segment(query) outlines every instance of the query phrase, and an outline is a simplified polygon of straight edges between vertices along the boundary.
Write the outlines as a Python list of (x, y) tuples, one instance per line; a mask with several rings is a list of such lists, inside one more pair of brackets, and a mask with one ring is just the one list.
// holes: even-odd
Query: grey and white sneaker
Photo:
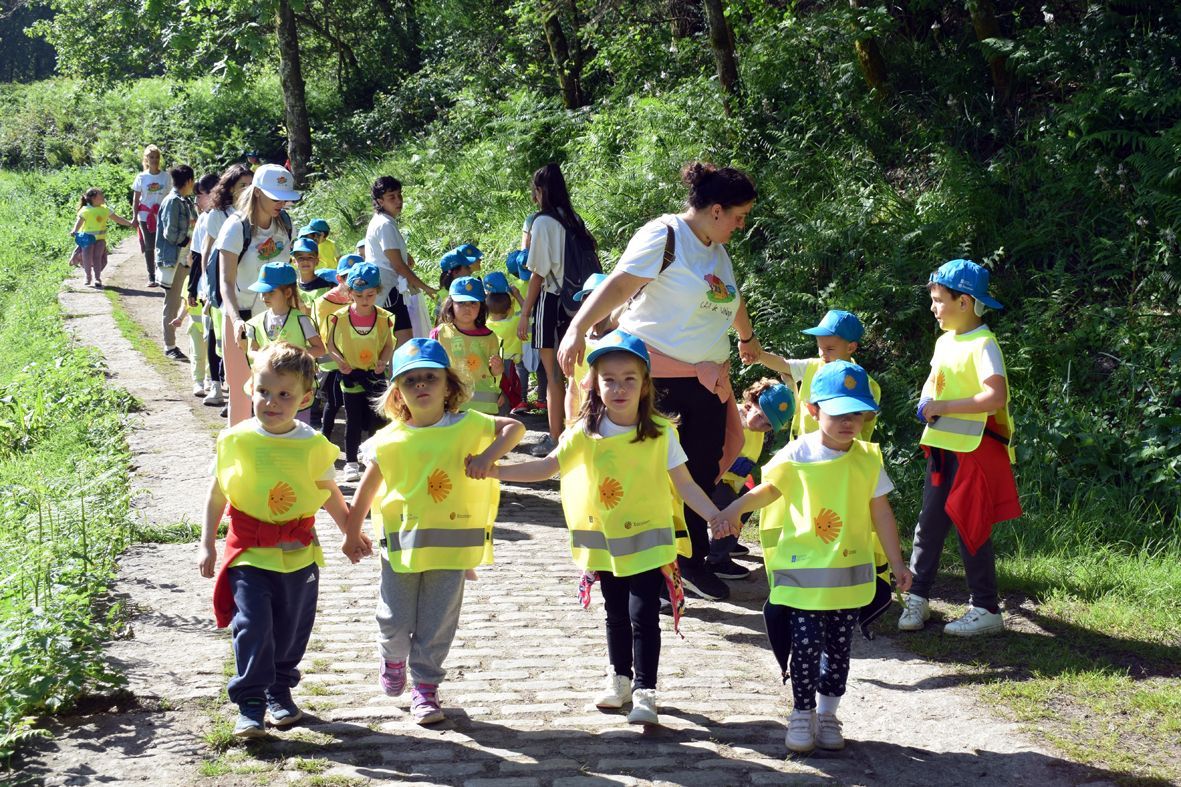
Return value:
[(943, 630), (945, 634), (955, 636), (967, 637), (1001, 632), (1005, 629), (1003, 615), (999, 612), (993, 613), (981, 607), (971, 606), (962, 617), (945, 625)]
[(656, 704), (656, 693), (654, 689), (636, 689), (632, 691), (633, 707), (627, 717), (627, 721), (632, 724), (655, 725), (659, 723)]
[(816, 719), (814, 710), (794, 710), (789, 717), (785, 740), (786, 747), (791, 751), (799, 753), (811, 752), (815, 748), (816, 740)]
[(821, 749), (833, 751), (840, 750), (845, 747), (845, 741), (841, 729), (841, 723), (834, 714), (817, 713), (816, 722), (815, 746)]
[(549, 455), (557, 445), (550, 434), (546, 434), (542, 439), (530, 449), (530, 453), (534, 456), (539, 457), (544, 457)]
[(342, 477), (344, 482), (351, 483), (360, 481), (362, 475), (359, 463), (355, 462), (347, 462), (344, 468)]
[(898, 629), (902, 631), (917, 631), (922, 629), (926, 620), (930, 617), (929, 602), (926, 598), (912, 594), (908, 594), (905, 600), (904, 607), (897, 624)]

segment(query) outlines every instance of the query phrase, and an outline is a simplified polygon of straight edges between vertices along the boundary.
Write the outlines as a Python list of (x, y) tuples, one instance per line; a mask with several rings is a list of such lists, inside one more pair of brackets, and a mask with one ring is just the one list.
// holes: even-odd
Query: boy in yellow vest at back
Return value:
[[(285, 728), (303, 716), (290, 693), (301, 677), (298, 668), (314, 623), (323, 555), (314, 530), (314, 515), (323, 506), (343, 531), (348, 508), (334, 480), (334, 463), (339, 450), (311, 427), (295, 420), (297, 411), (312, 401), (316, 363), (308, 352), (280, 340), (255, 355), (250, 386), (255, 416), (219, 433), (213, 481), (208, 494), (199, 555), (199, 570), (203, 577), (213, 577), (217, 559), (216, 530), (227, 510), (230, 521), (222, 567), (214, 587), (214, 608), (218, 627), (232, 626), (236, 673), (227, 686), (229, 697), (240, 709), (233, 735), (247, 739), (265, 735), (264, 717), (269, 712), (272, 725)], [(371, 551), (368, 539), (360, 541), (351, 557), (355, 562)]]
[(903, 631), (920, 630), (929, 615), (928, 600), (946, 537), (954, 522), (970, 593), (969, 608), (961, 618), (944, 625), (944, 634), (971, 636), (1002, 631), (1005, 625), (1000, 611), (991, 530), (995, 523), (1018, 517), (1022, 513), (1011, 468), (1013, 427), (1008, 410), (1007, 374), (997, 338), (982, 319), (986, 308), (1003, 309), (1000, 303), (988, 295), (989, 271), (973, 262), (960, 259), (947, 262), (931, 275), (928, 285), (932, 312), (944, 333), (936, 342), (930, 373), (924, 385), (916, 416), (925, 426), (920, 442), (929, 457), (922, 504), (914, 537), (912, 559), (915, 581), (897, 626)]
[[(809, 402), (811, 384), (815, 375), (823, 365), (838, 360), (856, 363), (854, 355), (864, 334), (864, 327), (857, 316), (844, 310), (830, 310), (816, 327), (801, 332), (816, 337), (818, 357), (807, 359), (788, 359), (765, 350), (757, 362), (783, 375), (788, 383), (796, 387), (800, 402)], [(792, 425), (792, 438), (818, 430), (818, 424), (805, 407), (796, 410)], [(876, 413), (871, 413), (866, 416), (860, 439), (870, 441), (876, 421)], [(881, 399), (880, 387), (871, 376), (869, 382), (874, 401), (880, 405)]]
[(780, 529), (780, 537), (766, 558), (771, 587), (764, 613), (773, 647), (779, 638), (790, 637), (790, 673), (794, 704), (784, 741), (790, 751), (807, 752), (816, 747), (835, 751), (845, 746), (836, 712), (848, 678), (851, 644), (858, 622), (858, 610), (873, 599), (875, 588), (873, 533), (877, 533), (902, 592), (909, 588), (912, 577), (902, 559), (894, 516), (886, 496), (893, 488), (877, 445), (858, 439), (866, 414), (877, 410), (865, 371), (854, 363), (835, 361), (822, 367), (813, 379), (808, 409), (820, 428), (789, 443), (763, 468), (763, 482), (722, 511), (711, 524), (716, 528), (725, 524), (735, 533), (743, 514), (766, 507), (763, 517)]

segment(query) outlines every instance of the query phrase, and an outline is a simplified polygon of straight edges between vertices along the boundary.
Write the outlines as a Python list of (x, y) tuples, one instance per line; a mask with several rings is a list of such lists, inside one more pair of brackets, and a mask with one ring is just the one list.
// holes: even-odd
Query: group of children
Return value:
[[(334, 257), (326, 221), (316, 219), (300, 231), (289, 262), (266, 262), (251, 287), (267, 308), (248, 321), (245, 339), (254, 417), (221, 432), (205, 514), (198, 567), (204, 576), (214, 576), (217, 528), (226, 515), (231, 521), (213, 597), (218, 625), (231, 625), (237, 669), (228, 693), (240, 710), (234, 733), (245, 738), (265, 734), (265, 720), (283, 728), (303, 716), (291, 695), (313, 624), (323, 555), (314, 529), (314, 513), (324, 507), (344, 534), (342, 550), (353, 563), (380, 552), (378, 603), (379, 684), (392, 697), (411, 689), (410, 714), (423, 725), (444, 719), (439, 693), (467, 582), (477, 566), (491, 562), (500, 482), (531, 483), (557, 475), (583, 604), (598, 583), (605, 607), (609, 676), (594, 704), (607, 710), (630, 706), (629, 723), (656, 724), (662, 599), (678, 624), (682, 593), (676, 557), (691, 551), (683, 517), (686, 505), (711, 524), (710, 563), (720, 577), (739, 580), (750, 572), (732, 560), (750, 553), (737, 539), (749, 514), (762, 509), (758, 529), (770, 591), (764, 610), (769, 639), (794, 696), (784, 743), (794, 752), (844, 747), (837, 709), (845, 691), (854, 632), (888, 607), (890, 574), (905, 597), (899, 630), (922, 629), (944, 539), (955, 524), (971, 592), (969, 611), (943, 630), (964, 637), (1003, 629), (990, 536), (992, 525), (1020, 514), (1013, 477), (1007, 378), (999, 346), (983, 315), (1002, 306), (988, 295), (988, 270), (965, 259), (947, 262), (927, 282), (932, 311), (942, 330), (917, 410), (929, 466), (910, 565), (904, 563), (888, 493), (894, 489), (872, 436), (882, 390), (853, 359), (865, 331), (855, 314), (831, 310), (808, 334), (816, 337), (818, 357), (795, 361), (764, 351), (757, 361), (782, 376), (760, 380), (744, 392), (740, 409), (745, 441), (739, 458), (713, 489), (703, 489), (690, 477), (675, 423), (661, 414), (655, 399), (649, 354), (643, 342), (605, 322), (592, 329), (566, 399), (567, 428), (548, 455), (513, 464), (500, 461), (524, 438), (524, 426), (506, 415), (524, 408), (528, 379), (518, 333), (522, 296), (500, 271), (477, 278), (481, 254), (471, 244), (454, 248), (441, 262), (441, 301), (431, 335), (396, 344), (391, 313), (377, 305), (383, 287), (377, 264), (347, 253), (330, 268), (317, 267)], [(93, 280), (101, 274), (101, 253), (89, 252), (112, 215), (92, 189), (78, 217), (79, 255)], [(346, 411), (344, 480), (360, 482), (348, 503), (335, 482), (336, 448), (328, 439), (340, 408)], [(751, 480), (769, 433), (781, 431), (793, 437)], [(601, 275), (587, 281), (583, 295), (602, 282)]]

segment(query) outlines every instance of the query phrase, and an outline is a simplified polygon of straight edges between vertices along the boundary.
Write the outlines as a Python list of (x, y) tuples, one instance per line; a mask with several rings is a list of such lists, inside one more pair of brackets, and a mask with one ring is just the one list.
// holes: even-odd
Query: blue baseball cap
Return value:
[(507, 255), (506, 264), (506, 270), (519, 279), (526, 281), (532, 276), (527, 266), (528, 256), (528, 249), (519, 249), (511, 252)]
[(370, 262), (362, 262), (352, 266), (349, 270), (346, 282), (350, 290), (361, 291), (379, 287), (381, 280), (378, 266)]
[(330, 226), (326, 219), (321, 218), (317, 218), (310, 221), (307, 228), (316, 233), (328, 234), (330, 231)]
[(263, 265), (259, 272), (258, 280), (249, 286), (249, 290), (261, 293), (270, 292), (281, 286), (297, 284), (297, 272), (292, 266), (285, 262), (271, 262)]
[(460, 267), (466, 266), (470, 267), (472, 263), (471, 259), (456, 250), (451, 250), (444, 255), (440, 261), (440, 266), (443, 272), (451, 271)]
[(596, 273), (590, 275), (585, 281), (582, 289), (573, 295), (574, 301), (581, 301), (589, 294), (607, 279), (607, 274)]
[(299, 253), (310, 253), (318, 255), (319, 251), (317, 242), (310, 238), (301, 236), (294, 243), (292, 249), (292, 254)]
[(484, 286), (487, 294), (508, 294), (510, 291), (510, 286), (507, 278), (505, 274), (499, 271), (495, 271), (488, 274), (484, 279)]
[(453, 250), (475, 262), (477, 262), (483, 258), (484, 254), (473, 244), (465, 243), (466, 244), (461, 244)]
[(479, 278), (466, 276), (454, 280), (451, 284), (449, 290), (449, 296), (453, 302), (474, 302), (483, 303), (486, 297), (483, 284)]
[(305, 225), (298, 230), (297, 234), (297, 238), (303, 238), (311, 235), (316, 233), (316, 231), (308, 225)]
[(857, 316), (847, 311), (839, 310), (829, 310), (817, 326), (802, 331), (802, 333), (814, 336), (836, 336), (846, 341), (853, 342), (859, 342), (864, 334), (864, 328)]
[(364, 261), (361, 255), (351, 253), (343, 255), (339, 258), (336, 270), (336, 274), (346, 274), (355, 265)]
[(601, 356), (607, 353), (623, 351), (632, 354), (644, 361), (645, 365), (650, 368), (651, 364), (649, 353), (643, 341), (629, 333), (617, 329), (610, 332), (599, 341), (598, 345), (586, 358), (586, 364), (591, 365)]
[(834, 361), (824, 365), (818, 370), (811, 383), (810, 403), (818, 404), (823, 412), (831, 416), (836, 416), (859, 412), (877, 412), (879, 408), (874, 399), (869, 383), (868, 375), (861, 366), (847, 361)]
[(331, 286), (335, 286), (337, 283), (337, 269), (333, 268), (323, 268), (321, 269), (316, 269), (314, 273), (317, 278)]
[(429, 368), (442, 369), (449, 368), (450, 364), (448, 354), (442, 344), (435, 340), (427, 338), (412, 338), (398, 348), (393, 355), (391, 361), (391, 377), (396, 378), (402, 374), (417, 369)]
[(795, 393), (789, 386), (782, 384), (776, 384), (763, 391), (758, 398), (758, 406), (770, 423), (774, 431), (782, 431), (790, 425), (795, 412)]
[(990, 275), (987, 269), (969, 260), (956, 258), (941, 265), (938, 270), (930, 275), (929, 282), (968, 294), (988, 308), (999, 310), (1005, 308), (1002, 304), (988, 295)]

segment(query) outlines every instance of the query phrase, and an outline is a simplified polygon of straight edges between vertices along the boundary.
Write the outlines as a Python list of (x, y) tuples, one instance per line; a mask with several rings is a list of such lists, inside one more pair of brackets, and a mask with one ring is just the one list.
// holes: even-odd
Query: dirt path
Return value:
[[(1029, 741), (1015, 724), (998, 717), (944, 668), (919, 660), (883, 635), (873, 642), (856, 641), (852, 677), (841, 712), (850, 746), (842, 753), (784, 759), (784, 720), (790, 701), (765, 642), (759, 610), (767, 588), (759, 570), (725, 604), (690, 603), (680, 640), (666, 627), (659, 694), (662, 728), (642, 732), (619, 717), (586, 708), (588, 695), (601, 684), (605, 661), (600, 604), (580, 610), (555, 484), (538, 488), (505, 486), (495, 538), (498, 562), (469, 585), (462, 620), (441, 694), (449, 721), (433, 729), (420, 729), (407, 720), (406, 699), (390, 700), (377, 689), (373, 615), (377, 565), (373, 560), (352, 567), (338, 552), (339, 535), (327, 519), (319, 527), (328, 558), (321, 585), (320, 611), (296, 696), (311, 718), (270, 740), (218, 756), (202, 739), (216, 718), (231, 719), (232, 707), (219, 704), (230, 640), (211, 625), (210, 584), (196, 575), (193, 545), (142, 545), (127, 551), (116, 589), (134, 608), (130, 637), (111, 644), (110, 658), (127, 672), (137, 703), (59, 721), (57, 739), (37, 750), (22, 768), (27, 779), (47, 784), (133, 783), (158, 784), (362, 783), (369, 780), (491, 787), (633, 784), (1006, 784), (1070, 785), (1109, 782), (1107, 772), (1073, 764)], [(63, 297), (78, 339), (98, 346), (108, 358), (113, 383), (127, 388), (146, 404), (134, 434), (139, 513), (156, 522), (199, 517), (211, 449), (210, 410), (189, 399), (185, 365), (159, 371), (136, 353), (115, 328), (108, 299), (73, 282)], [(142, 261), (126, 243), (113, 254), (108, 281), (119, 290), (122, 303), (151, 336), (159, 331), (159, 291), (142, 289)]]

